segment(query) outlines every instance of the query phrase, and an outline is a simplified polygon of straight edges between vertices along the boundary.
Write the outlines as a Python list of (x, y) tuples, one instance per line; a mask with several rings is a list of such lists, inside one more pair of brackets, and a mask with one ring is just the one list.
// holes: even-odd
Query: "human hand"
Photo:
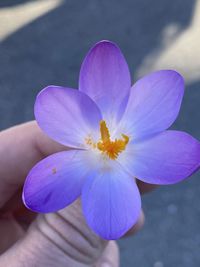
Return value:
[[(67, 266), (72, 267), (109, 267), (115, 267), (119, 266), (119, 258), (117, 244), (113, 241), (107, 241), (103, 240), (91, 231), (86, 224), (81, 212), (80, 201), (76, 201), (71, 205), (64, 209), (55, 213), (43, 214), (37, 215), (31, 212), (24, 207), (21, 199), (21, 189), (28, 171), (39, 161), (43, 158), (53, 153), (68, 149), (48, 138), (39, 128), (35, 122), (31, 122), (11, 128), (0, 133), (0, 234), (1, 238), (0, 243), (0, 267), (34, 267), (32, 266), (42, 267), (46, 266), (57, 267)], [(142, 210), (138, 221), (127, 235), (133, 234), (142, 227), (144, 220), (144, 216)], [(151, 190), (154, 187), (140, 182), (138, 185), (141, 193)]]

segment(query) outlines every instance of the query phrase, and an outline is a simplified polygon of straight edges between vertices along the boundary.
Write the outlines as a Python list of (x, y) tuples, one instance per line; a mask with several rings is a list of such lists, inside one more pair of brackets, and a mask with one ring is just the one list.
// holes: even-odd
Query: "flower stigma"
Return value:
[(86, 140), (85, 138), (86, 143), (94, 149), (96, 149), (96, 148), (101, 151), (104, 155), (107, 155), (110, 159), (115, 160), (121, 152), (125, 150), (127, 145), (129, 141), (129, 137), (127, 135), (123, 134), (122, 133), (122, 138), (120, 139), (111, 140), (109, 131), (105, 121), (101, 119), (100, 124), (100, 130), (101, 138), (99, 142), (98, 143), (94, 143), (90, 135)]

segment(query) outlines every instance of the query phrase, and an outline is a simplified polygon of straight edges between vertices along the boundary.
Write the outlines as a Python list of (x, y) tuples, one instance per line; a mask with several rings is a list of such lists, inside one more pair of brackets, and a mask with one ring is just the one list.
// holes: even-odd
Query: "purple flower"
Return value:
[(48, 86), (38, 94), (35, 105), (35, 117), (42, 130), (50, 137), (56, 141), (73, 149), (54, 154), (40, 161), (29, 173), (24, 185), (23, 198), (25, 205), (33, 211), (42, 212), (52, 212), (63, 208), (70, 204), (79, 197), (81, 197), (83, 212), (89, 226), (101, 237), (107, 239), (117, 239), (126, 233), (136, 222), (141, 208), (141, 200), (134, 176), (147, 183), (158, 184), (172, 184), (180, 181), (189, 176), (200, 167), (200, 143), (187, 133), (171, 130), (166, 130), (175, 120), (179, 111), (184, 91), (184, 82), (182, 76), (173, 70), (161, 70), (146, 76), (138, 81), (131, 87), (130, 73), (126, 62), (120, 50), (114, 43), (107, 41), (101, 41), (90, 50), (81, 67), (78, 90), (56, 86)]

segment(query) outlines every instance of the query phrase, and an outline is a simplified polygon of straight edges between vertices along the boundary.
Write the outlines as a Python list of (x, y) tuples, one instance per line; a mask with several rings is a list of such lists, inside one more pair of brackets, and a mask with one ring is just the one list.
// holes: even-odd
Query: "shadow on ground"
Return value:
[(35, 0), (1, 0), (0, 3), (0, 8), (3, 7), (7, 7), (14, 6), (28, 2), (33, 1)]

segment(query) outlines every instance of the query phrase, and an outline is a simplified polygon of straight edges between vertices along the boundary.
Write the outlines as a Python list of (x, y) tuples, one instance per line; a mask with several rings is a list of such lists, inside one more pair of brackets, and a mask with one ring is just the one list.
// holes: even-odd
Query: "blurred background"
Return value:
[[(113, 0), (86, 0), (82, 1), (74, 0), (37, 0), (33, 1), (17, 0), (0, 0), (0, 130), (4, 129), (13, 125), (33, 119), (33, 106), (36, 94), (45, 86), (51, 84), (67, 86), (77, 88), (80, 65), (88, 49), (96, 42), (102, 39), (108, 39), (117, 43), (121, 48), (128, 62), (134, 81), (145, 74), (154, 70), (168, 68), (178, 70), (185, 77), (186, 85), (186, 91), (180, 115), (173, 128), (186, 131), (200, 140), (200, 6), (200, 2), (193, 0), (125, 0), (121, 1)], [(171, 186), (164, 186), (154, 192), (143, 197), (143, 206), (146, 216), (146, 223), (144, 229), (134, 237), (119, 241), (121, 252), (121, 267), (195, 267), (200, 266), (200, 196), (200, 173), (177, 185)]]

